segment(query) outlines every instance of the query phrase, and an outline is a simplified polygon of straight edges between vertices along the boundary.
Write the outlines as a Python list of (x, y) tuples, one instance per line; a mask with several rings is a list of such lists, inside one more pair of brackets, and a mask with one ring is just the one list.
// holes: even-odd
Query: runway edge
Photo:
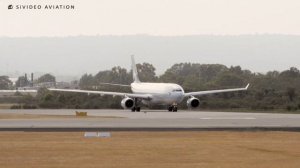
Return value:
[(72, 128), (68, 127), (52, 128), (43, 127), (35, 128), (27, 128), (22, 127), (18, 128), (0, 128), (0, 131), (4, 132), (5, 131), (13, 131), (34, 132), (79, 132), (100, 131), (154, 131), (152, 132), (159, 131), (235, 131), (242, 132), (246, 131), (250, 132), (257, 131), (283, 131), (296, 132), (300, 132), (300, 127), (204, 127), (198, 128), (200, 127), (194, 128), (152, 128), (144, 127), (146, 128), (140, 127), (131, 127), (123, 128), (125, 127), (120, 128), (112, 127), (111, 128), (107, 127), (102, 127), (96, 128), (98, 127), (84, 128)]

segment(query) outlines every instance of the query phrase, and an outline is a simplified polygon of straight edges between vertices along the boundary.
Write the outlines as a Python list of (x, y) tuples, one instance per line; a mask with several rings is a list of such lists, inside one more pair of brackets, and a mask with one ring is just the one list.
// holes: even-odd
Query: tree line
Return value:
[[(297, 68), (293, 67), (287, 70), (281, 71), (270, 71), (266, 73), (257, 73), (243, 69), (239, 66), (234, 66), (228, 67), (224, 65), (218, 64), (179, 63), (174, 65), (168, 69), (161, 75), (156, 75), (154, 65), (147, 63), (137, 64), (138, 73), (141, 81), (146, 82), (163, 82), (176, 83), (182, 86), (186, 92), (228, 88), (243, 87), (250, 82), (249, 90), (245, 92), (229, 93), (225, 93), (203, 96), (199, 97), (201, 102), (200, 109), (209, 110), (233, 110), (242, 111), (247, 110), (264, 111), (300, 111), (300, 72)], [(117, 97), (94, 95), (90, 95), (74, 93), (62, 93), (50, 92), (45, 89), (41, 89), (36, 98), (33, 98), (37, 107), (44, 108), (121, 108), (120, 104), (121, 98)], [(79, 81), (79, 87), (82, 89), (110, 91), (126, 92), (130, 92), (130, 87), (104, 85), (101, 83), (112, 83), (129, 85), (132, 81), (132, 71), (121, 67), (117, 66), (109, 70), (101, 71), (94, 75), (90, 74), (84, 74)], [(179, 108), (186, 108), (186, 101), (183, 101)]]

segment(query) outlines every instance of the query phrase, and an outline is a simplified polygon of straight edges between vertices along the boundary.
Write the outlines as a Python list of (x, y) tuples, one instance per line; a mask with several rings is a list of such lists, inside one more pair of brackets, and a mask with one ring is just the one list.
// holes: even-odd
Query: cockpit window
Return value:
[(180, 89), (174, 89), (173, 92), (182, 92), (182, 90)]

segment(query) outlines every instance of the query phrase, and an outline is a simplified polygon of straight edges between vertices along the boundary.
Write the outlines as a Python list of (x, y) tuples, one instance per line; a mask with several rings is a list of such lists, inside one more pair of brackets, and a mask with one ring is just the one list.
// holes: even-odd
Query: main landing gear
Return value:
[(168, 111), (171, 112), (177, 112), (177, 105), (171, 105), (168, 107)]
[(138, 106), (139, 103), (137, 98), (134, 98), (134, 105), (131, 109), (132, 112), (136, 112), (134, 111), (139, 112), (140, 112), (141, 109), (142, 108)]
[(134, 111), (139, 112), (140, 112), (140, 109), (142, 108), (134, 106), (131, 110), (132, 112), (136, 112)]

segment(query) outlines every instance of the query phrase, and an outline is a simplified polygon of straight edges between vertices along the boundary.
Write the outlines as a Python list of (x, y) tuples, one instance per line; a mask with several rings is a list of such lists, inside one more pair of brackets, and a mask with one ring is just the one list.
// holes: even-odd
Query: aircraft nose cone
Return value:
[(176, 96), (176, 102), (179, 103), (181, 102), (184, 96), (184, 93), (182, 92), (178, 92)]

